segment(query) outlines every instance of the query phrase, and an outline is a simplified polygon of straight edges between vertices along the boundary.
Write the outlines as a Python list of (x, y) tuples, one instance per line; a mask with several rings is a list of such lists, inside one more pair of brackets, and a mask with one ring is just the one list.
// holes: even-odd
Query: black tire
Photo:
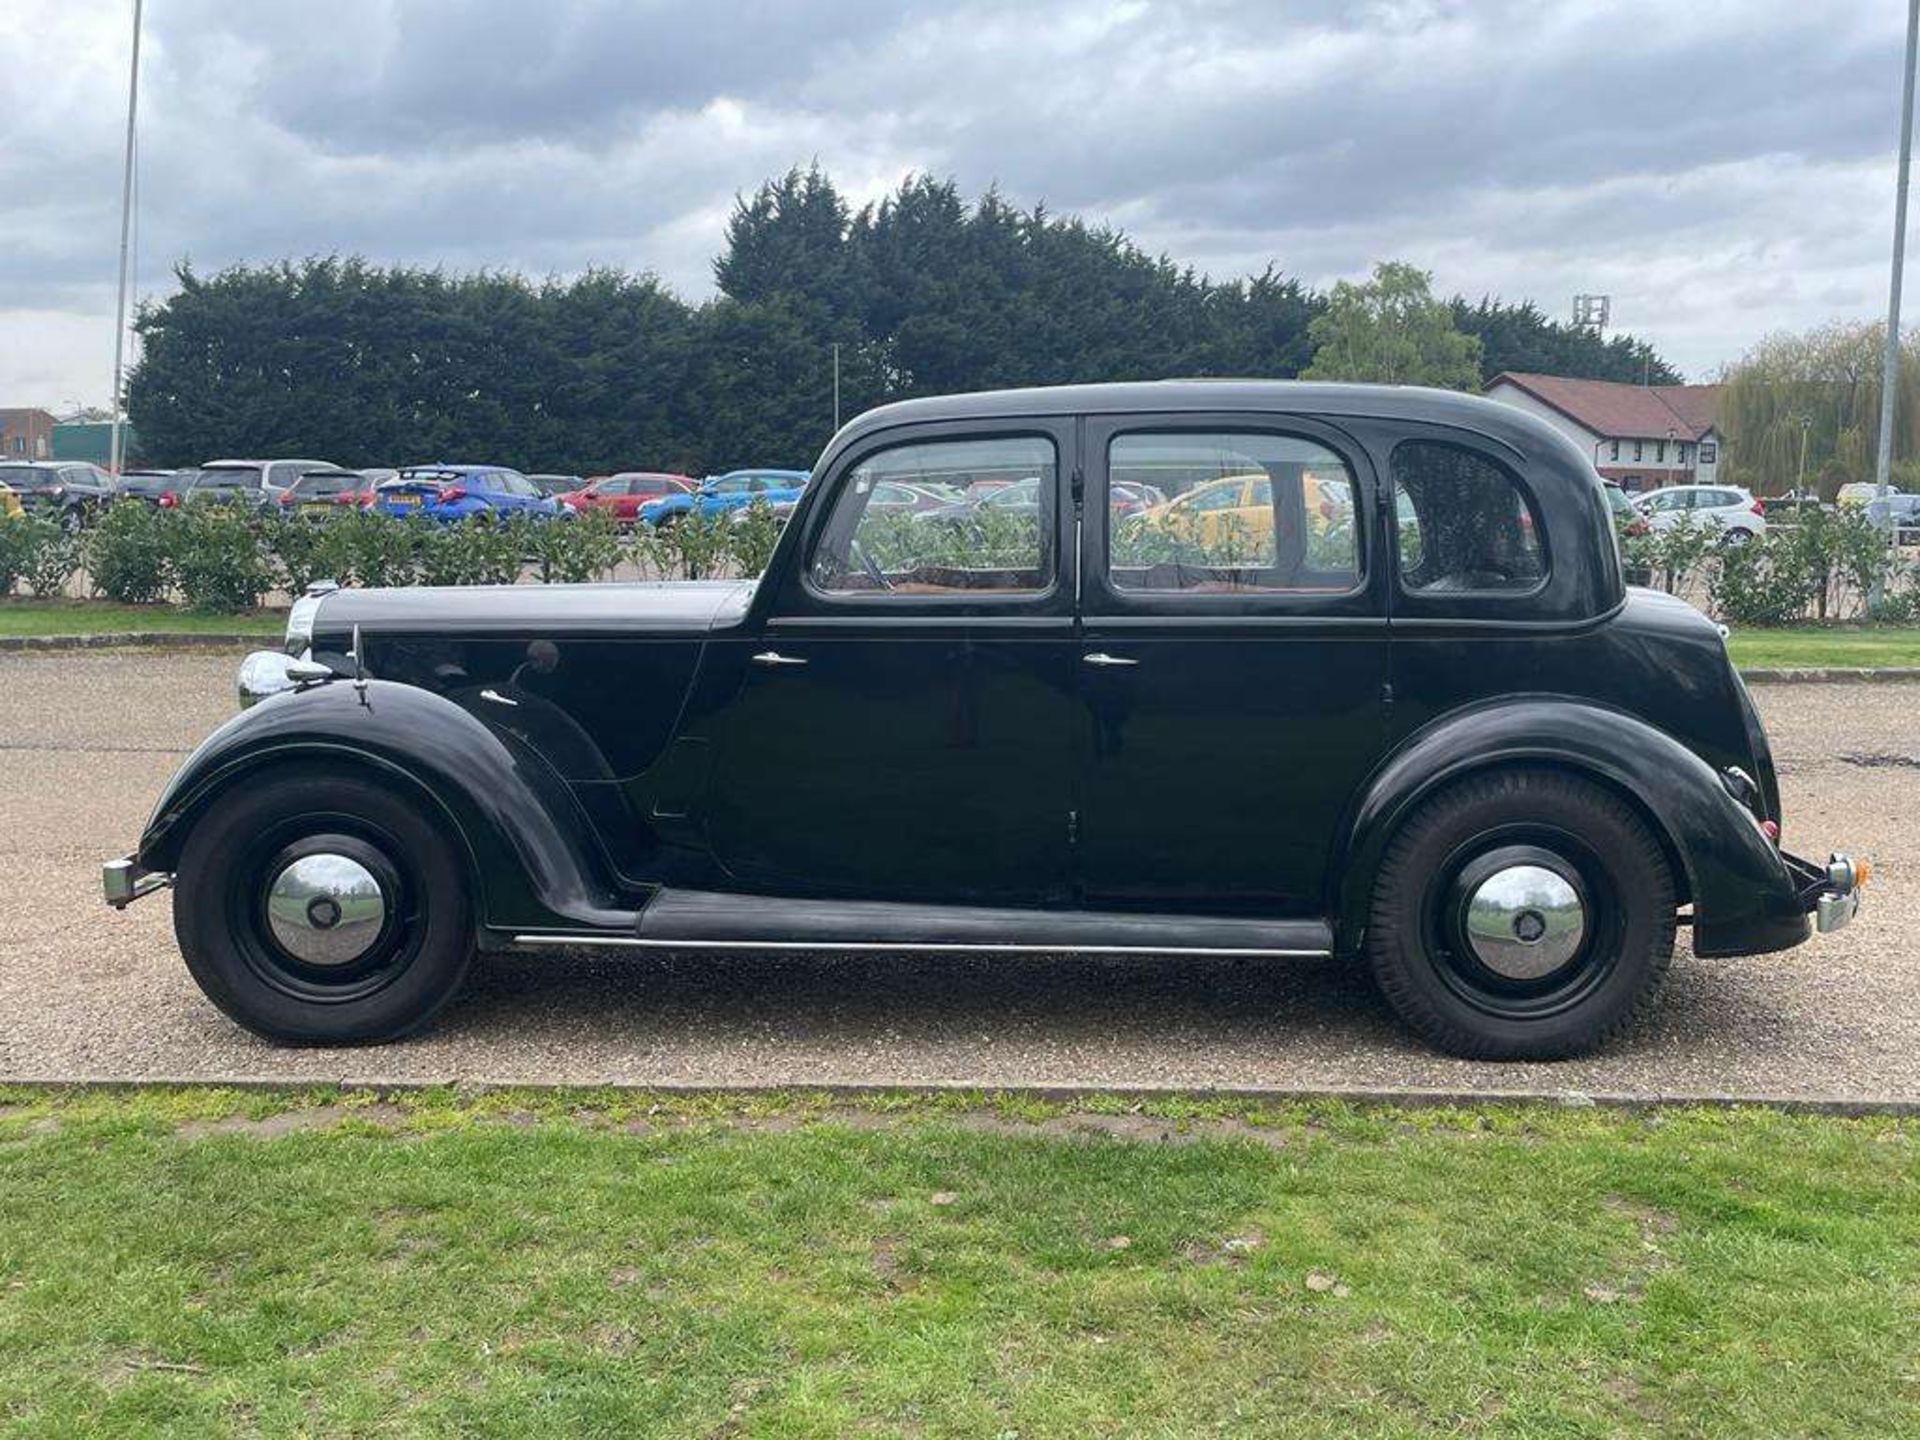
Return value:
[[(1407, 1024), (1440, 1050), (1470, 1059), (1543, 1060), (1572, 1057), (1603, 1046), (1628, 1029), (1651, 1006), (1672, 960), (1676, 903), (1674, 880), (1661, 843), (1631, 806), (1603, 787), (1557, 771), (1516, 769), (1472, 777), (1444, 790), (1422, 806), (1391, 840), (1375, 878), (1366, 941), (1367, 958), (1384, 997)], [(1521, 866), (1547, 869), (1576, 893), (1584, 923), (1573, 954), (1550, 973), (1523, 979), (1489, 967), (1516, 968), (1512, 959), (1485, 963), (1467, 927), (1467, 903), (1476, 887), (1500, 870)], [(1539, 914), (1529, 908), (1514, 918), (1516, 944), (1538, 943)]]
[[(180, 855), (174, 882), (174, 927), (187, 967), (210, 1000), (236, 1022), (267, 1039), (290, 1044), (357, 1044), (391, 1040), (424, 1024), (459, 989), (473, 954), (473, 928), (465, 853), (413, 803), (363, 778), (302, 769), (245, 782), (219, 799), (193, 826)], [(307, 965), (276, 942), (266, 911), (267, 890), (288, 861), (310, 851), (349, 854), (377, 876), (389, 901), (379, 933), (365, 953), (347, 964)]]

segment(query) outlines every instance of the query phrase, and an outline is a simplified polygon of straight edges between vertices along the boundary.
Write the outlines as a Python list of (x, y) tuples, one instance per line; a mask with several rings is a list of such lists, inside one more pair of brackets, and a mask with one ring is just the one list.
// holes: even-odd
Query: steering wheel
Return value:
[(867, 577), (872, 581), (876, 589), (890, 592), (895, 588), (857, 539), (852, 539), (849, 544), (849, 555), (859, 563)]

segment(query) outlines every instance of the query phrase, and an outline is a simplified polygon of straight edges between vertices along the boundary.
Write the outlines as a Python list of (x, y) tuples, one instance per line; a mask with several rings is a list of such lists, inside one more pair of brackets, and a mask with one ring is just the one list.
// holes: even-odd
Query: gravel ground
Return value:
[(1045, 956), (985, 959), (723, 955), (481, 958), (464, 992), (425, 1035), (393, 1046), (347, 1050), (276, 1050), (233, 1026), (199, 995), (175, 952), (165, 894), (115, 914), (98, 901), (99, 861), (128, 849), (161, 783), (199, 739), (230, 714), (233, 654), (117, 652), (0, 657), (0, 1078), (278, 1078), (351, 1081), (608, 1082), (713, 1086), (847, 1084), (1365, 1089), (1920, 1100), (1920, 845), (1908, 819), (1920, 806), (1920, 686), (1780, 685), (1755, 687), (1781, 767), (1791, 845), (1810, 856), (1841, 847), (1874, 860), (1877, 877), (1852, 929), (1776, 957), (1703, 962), (1682, 951), (1655, 1021), (1603, 1055), (1554, 1065), (1471, 1064), (1438, 1057), (1406, 1038), (1356, 970), (1330, 962), (1166, 961)]

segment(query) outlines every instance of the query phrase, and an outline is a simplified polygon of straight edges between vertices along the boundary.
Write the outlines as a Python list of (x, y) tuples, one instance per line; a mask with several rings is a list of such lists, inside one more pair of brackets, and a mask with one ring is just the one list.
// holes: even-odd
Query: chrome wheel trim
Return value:
[(1467, 899), (1463, 926), (1467, 943), (1480, 963), (1500, 978), (1516, 981), (1537, 981), (1557, 972), (1578, 956), (1587, 931), (1587, 915), (1579, 892), (1566, 877), (1543, 865), (1525, 863), (1505, 866), (1478, 882)]
[(325, 967), (349, 965), (367, 955), (386, 930), (391, 899), (372, 870), (348, 855), (324, 851), (303, 855), (281, 868), (267, 887), (265, 912), (271, 938), (291, 957), (306, 964)]

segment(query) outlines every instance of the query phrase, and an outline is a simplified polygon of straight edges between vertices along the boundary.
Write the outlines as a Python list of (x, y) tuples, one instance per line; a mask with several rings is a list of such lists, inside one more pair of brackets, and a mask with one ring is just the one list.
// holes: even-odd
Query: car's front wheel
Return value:
[(1413, 1029), (1447, 1053), (1482, 1059), (1556, 1059), (1591, 1051), (1618, 1036), (1650, 1005), (1670, 964), (1675, 931), (1675, 884), (1661, 843), (1635, 811), (1614, 793), (1577, 777), (1550, 770), (1509, 770), (1473, 777), (1453, 785), (1422, 806), (1389, 842), (1374, 887), (1365, 949), (1384, 997)]
[(424, 1023), (457, 990), (472, 957), (473, 929), (464, 856), (414, 803), (365, 779), (300, 769), (235, 788), (196, 822), (182, 849), (175, 875), (174, 926), (188, 968), (210, 999), (236, 1022), (267, 1038), (285, 1043), (348, 1044), (392, 1039)]

